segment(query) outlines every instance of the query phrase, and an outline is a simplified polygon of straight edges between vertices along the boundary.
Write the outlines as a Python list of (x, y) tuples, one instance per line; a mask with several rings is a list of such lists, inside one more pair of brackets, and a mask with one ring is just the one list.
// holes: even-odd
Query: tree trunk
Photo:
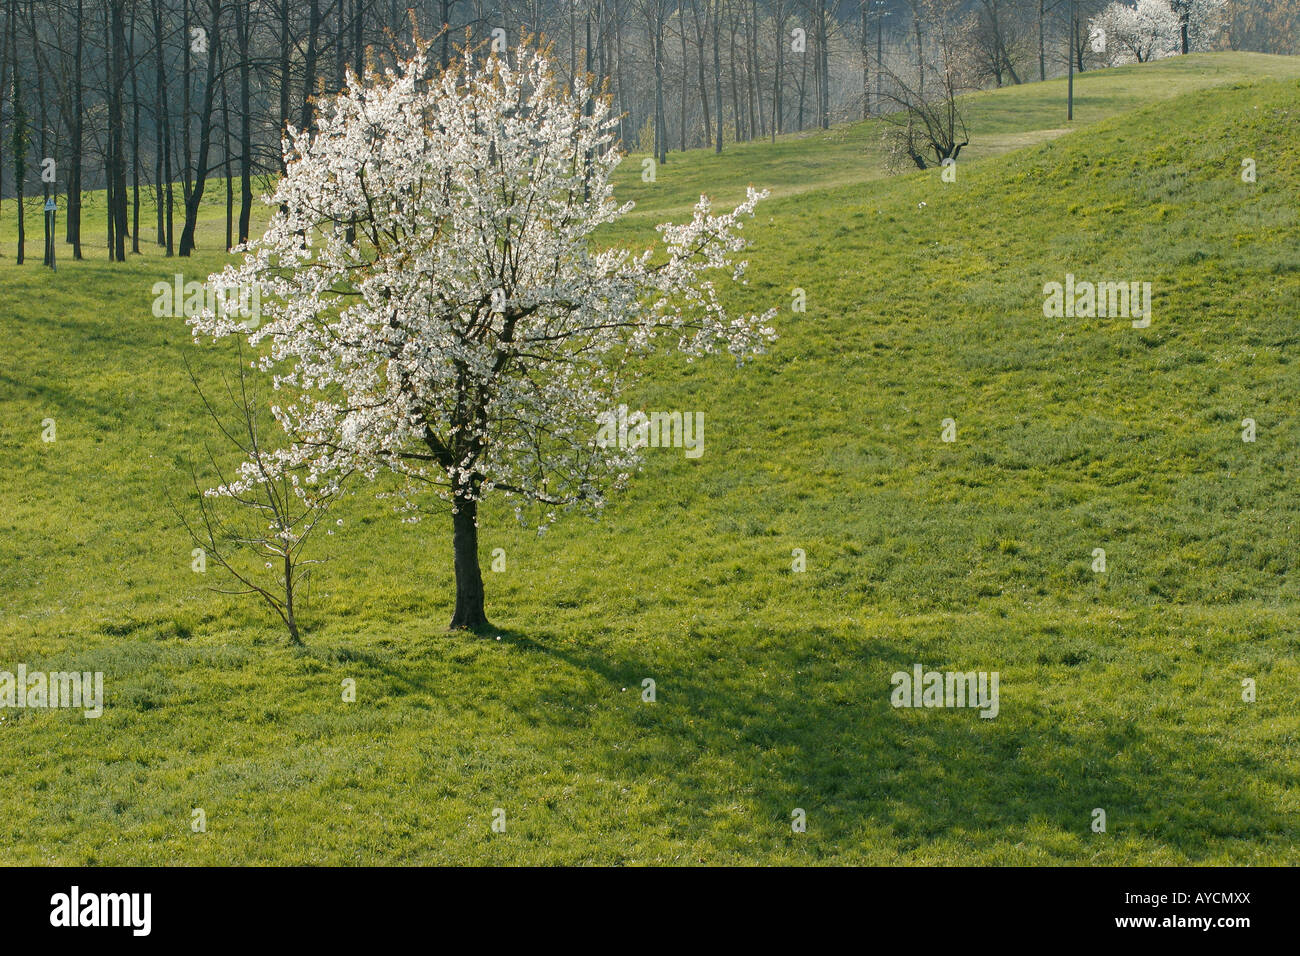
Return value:
[[(39, 139), (36, 145), (40, 159), (40, 197), (43, 209), (49, 201), (49, 184), (45, 179), (45, 157), (52, 155), (49, 149), (49, 132), (52, 128), (49, 118), (49, 109), (45, 96), (45, 75), (49, 72), (44, 67), (39, 46), (40, 26), (36, 22), (35, 11), (29, 2), (27, 6), (27, 27), (31, 32), (32, 59), (31, 70), (36, 76), (36, 128), (39, 134)], [(43, 211), (40, 219), (44, 228), (44, 250), (40, 259), (43, 265), (53, 268), (55, 249), (53, 245), (51, 229), (54, 217)]]
[(747, 138), (748, 131), (742, 128), (744, 116), (740, 99), (740, 93), (736, 70), (737, 57), (736, 50), (736, 35), (737, 31), (734, 10), (729, 4), (728, 12), (729, 20), (729, 48), (730, 52), (729, 67), (733, 111), (736, 129), (735, 135), (737, 144)]
[(681, 72), (680, 111), (680, 150), (685, 153), (687, 147), (687, 95), (688, 91), (687, 72), (688, 61), (685, 23), (683, 10), (679, 6), (678, 15), (678, 22), (682, 63)]
[[(290, 19), (289, 0), (280, 0), (278, 11), (279, 15), (279, 68), (278, 72), (279, 84), (279, 134), (283, 136), (289, 120), (290, 76), (290, 54), (292, 46), (290, 34)], [(281, 150), (277, 141), (276, 153), (280, 160), (281, 173), (285, 171), (285, 165)]]
[(286, 554), (283, 559), (283, 570), (286, 596), (283, 617), (290, 636), (290, 644), (296, 646), (303, 646), (295, 615), (294, 582), (294, 573), (293, 560), (291, 554)]
[(862, 80), (862, 119), (867, 119), (870, 113), (870, 72), (868, 8), (866, 0), (861, 0), (860, 5), (861, 48), (862, 66), (861, 76)]
[(773, 103), (772, 142), (775, 142), (777, 134), (784, 131), (783, 96), (786, 39), (784, 29), (786, 18), (783, 6), (777, 2), (774, 14), (774, 23), (776, 58), (774, 69), (773, 94)]
[(199, 148), (193, 183), (186, 196), (185, 217), (178, 254), (183, 257), (189, 256), (196, 247), (195, 237), (197, 222), (209, 168), (217, 71), (216, 66), (221, 52), (220, 37), (220, 16), (222, 8), (221, 0), (210, 0), (209, 13), (209, 47), (206, 52), (207, 60), (206, 77), (202, 110), (200, 117)]
[(25, 260), (24, 182), (25, 178), (28, 140), (27, 121), (23, 105), (17, 43), (16, 39), (18, 10), (15, 0), (11, 0), (9, 7), (10, 46), (11, 64), (12, 120), (13, 173), (15, 186), (17, 221), (17, 241), (16, 264), (22, 265)]
[(83, 257), (81, 239), (83, 146), (84, 137), (83, 79), (84, 12), (82, 0), (78, 0), (76, 11), (77, 22), (75, 28), (73, 131), (71, 178), (68, 187), (67, 210), (69, 239), (73, 245), (73, 258), (80, 261)]
[(766, 137), (766, 115), (764, 111), (762, 77), (758, 59), (759, 27), (757, 0), (751, 0), (751, 6), (747, 13), (749, 74), (751, 82), (751, 106), (756, 112), (759, 136)]
[(1039, 0), (1038, 5), (1038, 54), (1040, 73), (1040, 81), (1046, 81), (1045, 58), (1045, 30), (1046, 8), (1046, 0)]
[(829, 66), (829, 40), (827, 28), (827, 13), (824, 3), (819, 6), (818, 27), (820, 46), (819, 60), (820, 68), (820, 96), (821, 104), (820, 125), (822, 129), (829, 129), (831, 109), (830, 103)]
[(450, 629), (478, 629), (488, 626), (484, 608), (484, 591), (478, 553), (477, 500), (457, 496), (455, 504), (456, 510), (453, 516), (453, 541), (456, 584), (456, 602)]
[(713, 0), (713, 59), (715, 87), (715, 109), (717, 126), (714, 145), (716, 154), (721, 154), (723, 147), (723, 138), (724, 132), (719, 41), (720, 17), (719, 0)]
[(797, 123), (798, 131), (802, 132), (804, 128), (804, 112), (806, 93), (807, 65), (808, 55), (807, 57), (806, 48), (800, 58), (799, 100), (798, 100)]
[[(1, 4), (0, 9), (3, 13), (4, 21), (0, 28), (0, 116), (3, 116), (5, 108), (5, 98), (8, 87), (9, 66), (8, 61), (9, 52), (8, 27), (9, 7)], [(5, 141), (3, 134), (3, 125), (0, 123), (0, 213), (3, 208), (3, 156)]]
[(664, 108), (663, 55), (664, 31), (663, 9), (661, 5), (657, 10), (657, 17), (654, 23), (654, 34), (651, 38), (654, 48), (655, 98), (656, 117), (655, 122), (655, 142), (656, 160), (661, 166), (667, 162), (666, 155), (668, 151), (666, 117)]
[[(49, 124), (46, 119), (48, 115), (44, 78), (46, 71), (42, 67), (38, 51), (35, 51), (33, 68), (37, 81), (37, 98), (38, 112), (41, 119), (39, 127), (39, 155), (42, 159), (42, 208), (51, 198), (51, 187), (44, 174), (44, 158), (50, 156), (48, 145)], [(52, 238), (53, 215), (44, 211), (42, 218), (44, 231), (43, 265), (54, 268), (54, 248)], [(34, 48), (39, 34), (39, 27), (29, 5), (30, 28)]]
[(628, 146), (628, 126), (627, 121), (628, 113), (626, 102), (623, 69), (623, 52), (621, 30), (623, 17), (616, 9), (614, 13), (615, 74), (618, 100), (618, 118), (619, 140), (625, 150)]
[(924, 76), (925, 78), (925, 66), (922, 33), (922, 23), (919, 15), (914, 15), (914, 29), (917, 49), (918, 81), (917, 92), (923, 98), (925, 94)]
[[(191, 115), (192, 95), (192, 61), (191, 52), (193, 40), (190, 23), (190, 1), (186, 0), (182, 5), (182, 97), (181, 114), (182, 134), (181, 138), (182, 154), (180, 168), (182, 182), (183, 204), (188, 207), (192, 186), (192, 119)], [(185, 243), (182, 239), (182, 255), (187, 255), (183, 248)]]
[(312, 98), (315, 93), (317, 64), (319, 54), (318, 41), (322, 21), (319, 0), (311, 0), (309, 7), (309, 16), (307, 45), (303, 60), (304, 76), (300, 123), (300, 130), (310, 132), (313, 128), (313, 113)]
[[(233, 179), (231, 159), (231, 139), (230, 116), (224, 66), (224, 62), (221, 68), (223, 76), (221, 90), (221, 107), (223, 130), (223, 169), (225, 177), (226, 197), (226, 222), (225, 249), (229, 253), (234, 244), (234, 204)], [(222, 48), (224, 60), (224, 45)]]
[(252, 201), (251, 178), (252, 152), (250, 94), (251, 85), (250, 42), (251, 24), (241, 5), (235, 3), (236, 30), (240, 53), (240, 105), (241, 119), (240, 142), (240, 164), (241, 196), (238, 235), (239, 243), (247, 242), (249, 237)]
[(113, 144), (111, 167), (113, 201), (109, 213), (114, 223), (114, 245), (111, 258), (119, 262), (126, 262), (126, 241), (128, 229), (128, 201), (126, 185), (126, 138), (124, 106), (125, 90), (125, 0), (113, 0), (110, 6), (112, 51), (110, 60), (112, 76), (109, 100), (109, 123), (113, 130), (110, 140)]
[[(441, 30), (440, 36), (441, 44), (440, 66), (445, 69), (451, 63), (450, 46), (450, 16), (451, 0), (442, 0), (440, 12)], [(571, 57), (571, 65), (570, 76), (572, 76), (572, 54)], [(571, 25), (572, 23), (572, 10), (571, 12)]]
[(704, 147), (712, 146), (713, 134), (712, 121), (706, 79), (706, 41), (708, 26), (708, 7), (705, 8), (705, 19), (702, 27), (700, 21), (697, 0), (692, 0), (692, 15), (695, 23), (699, 54), (697, 62), (699, 84), (703, 116), (704, 138)]
[(131, 234), (133, 253), (139, 254), (140, 198), (140, 102), (138, 87), (135, 45), (135, 38), (137, 11), (133, 4), (131, 12), (131, 21), (127, 52), (131, 86), (132, 108), (132, 188), (133, 216)]
[[(159, 0), (154, 0), (153, 7), (156, 78), (156, 102), (158, 106), (157, 124), (162, 160), (162, 177), (159, 191), (160, 199), (164, 204), (165, 212), (159, 212), (160, 232), (160, 245), (165, 245), (167, 257), (174, 255), (174, 204), (171, 127), (168, 92), (164, 63), (162, 18)], [(188, 36), (183, 40), (188, 44)]]

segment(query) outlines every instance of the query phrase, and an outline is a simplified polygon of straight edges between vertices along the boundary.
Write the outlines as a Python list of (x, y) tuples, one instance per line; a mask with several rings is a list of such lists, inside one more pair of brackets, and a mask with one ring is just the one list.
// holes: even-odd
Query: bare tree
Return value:
[[(179, 255), (188, 257), (196, 246), (195, 235), (199, 210), (205, 189), (209, 169), (218, 64), (221, 44), (221, 16), (223, 8), (222, 0), (207, 0), (207, 22), (199, 28), (204, 41), (196, 48), (206, 61), (205, 85), (199, 116), (199, 144), (197, 157), (193, 170), (192, 184), (186, 189), (185, 206), (185, 219), (180, 240)], [(185, 41), (187, 60), (191, 50), (188, 30)], [(189, 149), (187, 145), (187, 184), (191, 180), (188, 165)], [(186, 115), (187, 132), (190, 124)]]
[(226, 443), (244, 456), (243, 472), (254, 478), (250, 491), (231, 490), (234, 482), (209, 446), (207, 457), (220, 483), (215, 492), (205, 492), (192, 463), (189, 476), (196, 495), (197, 515), (195, 521), (171, 501), (172, 511), (201, 554), (195, 554), (196, 561), (214, 560), (238, 585), (233, 589), (213, 588), (221, 593), (259, 596), (277, 615), (287, 629), (291, 644), (302, 645), (298, 614), (312, 567), (321, 561), (306, 558), (306, 548), (311, 536), (339, 498), (339, 493), (309, 487), (294, 473), (274, 465), (262, 437), (276, 426), (266, 411), (265, 396), (255, 393), (242, 346), (238, 341), (234, 351), (239, 374), (233, 385), (228, 376), (222, 379), (230, 411), (222, 413), (209, 399), (187, 359), (186, 368), (207, 413)]
[(665, 26), (667, 15), (667, 0), (644, 0), (643, 12), (646, 19), (647, 39), (653, 61), (654, 79), (654, 152), (656, 161), (663, 165), (667, 160), (667, 132), (664, 108), (664, 48)]
[[(52, 184), (44, 173), (44, 165), (46, 158), (57, 160), (57, 154), (58, 132), (51, 129), (46, 90), (46, 77), (51, 71), (42, 53), (41, 30), (36, 18), (34, 6), (29, 0), (27, 5), (28, 33), (32, 41), (37, 93), (37, 118), (35, 122), (38, 152), (42, 166), (42, 199), (48, 202), (51, 197)], [(44, 231), (43, 256), (43, 265), (54, 267), (54, 248), (52, 232), (52, 217), (47, 213), (41, 217)]]
[(1008, 78), (1016, 86), (1022, 82), (1015, 65), (1021, 41), (1020, 28), (1015, 11), (1007, 0), (978, 0), (974, 22), (969, 32), (971, 53), (977, 70), (976, 79), (991, 80), (1000, 88)]
[(251, 42), (253, 9), (237, 2), (234, 7), (236, 45), (238, 52), (240, 128), (240, 153), (239, 158), (241, 193), (241, 200), (238, 227), (238, 243), (245, 243), (249, 237), (252, 204), (253, 200), (251, 182), (252, 169), (251, 62)]
[(775, 58), (773, 78), (773, 105), (772, 136), (773, 142), (778, 133), (784, 131), (784, 96), (785, 54), (788, 42), (785, 31), (788, 15), (786, 0), (771, 0), (772, 20), (775, 43)]
[[(158, 196), (159, 200), (158, 226), (159, 230), (159, 244), (165, 246), (167, 257), (174, 255), (174, 204), (171, 124), (167, 77), (164, 52), (164, 33), (161, 0), (152, 0), (153, 38), (155, 57), (155, 113), (156, 135), (155, 146), (158, 156), (156, 167), (159, 180)], [(81, 181), (78, 176), (78, 190)]]
[(11, 145), (14, 154), (13, 163), (17, 217), (17, 240), (16, 263), (20, 265), (25, 262), (25, 232), (24, 187), (30, 134), (29, 125), (24, 106), (17, 41), (18, 13), (17, 0), (9, 0), (8, 14), (11, 79), (12, 118)]
[(68, 185), (66, 237), (72, 242), (74, 260), (83, 259), (81, 239), (84, 125), (84, 84), (83, 71), (84, 49), (84, 0), (77, 0), (74, 28), (75, 36), (74, 40), (75, 48), (73, 67), (73, 122), (71, 152), (71, 172)]
[(1045, 81), (1047, 77), (1047, 33), (1049, 18), (1064, 0), (1037, 0), (1037, 49), (1040, 81)]
[(886, 115), (884, 138), (891, 165), (898, 166), (910, 163), (921, 169), (957, 159), (961, 149), (970, 144), (959, 96), (971, 87), (965, 53), (967, 49), (969, 25), (958, 18), (958, 0), (923, 0), (925, 21), (932, 40), (930, 47), (932, 58), (929, 71), (934, 80), (924, 89), (883, 65), (888, 81), (883, 90), (884, 100), (895, 108)]
[[(706, 41), (709, 25), (709, 0), (691, 0), (691, 7), (696, 39), (699, 89), (703, 119), (705, 148), (713, 145), (713, 133), (706, 77)], [(700, 11), (701, 2), (704, 6), (704, 18), (701, 20)]]

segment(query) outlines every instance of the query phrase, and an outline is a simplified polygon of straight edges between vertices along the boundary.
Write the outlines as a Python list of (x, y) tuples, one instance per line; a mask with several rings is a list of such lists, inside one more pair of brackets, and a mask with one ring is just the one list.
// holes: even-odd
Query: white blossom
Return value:
[(580, 78), (562, 87), (544, 54), (521, 46), (512, 56), (464, 57), (432, 80), (423, 56), (381, 76), (348, 76), (346, 89), (324, 105), (315, 133), (289, 128), (285, 142), (287, 171), (268, 201), (279, 206), (263, 236), (243, 247), (244, 258), (211, 280), (260, 291), (263, 322), (252, 330), (210, 311), (191, 320), (195, 337), (241, 335), (263, 350), (260, 365), (280, 392), (273, 410), (289, 439), (273, 456), (281, 467), (305, 468), (308, 482), (331, 488), (337, 476), (355, 470), (372, 478), (386, 469), (406, 477), (405, 496), (430, 488), (446, 500), (476, 500), (492, 489), (548, 508), (603, 505), (605, 491), (619, 486), (638, 465), (638, 451), (596, 444), (597, 419), (636, 378), (638, 359), (656, 348), (673, 349), (690, 358), (724, 351), (742, 362), (775, 337), (768, 313), (728, 316), (711, 276), (744, 281), (742, 222), (768, 193), (749, 188), (745, 202), (719, 215), (702, 195), (689, 222), (658, 225), (659, 244), (638, 251), (600, 245), (599, 230), (631, 209), (614, 201), (611, 176), (620, 161), (609, 102)]
[[(1106, 38), (1106, 57), (1111, 65), (1149, 61), (1168, 57), (1181, 53), (1181, 24), (1179, 14), (1170, 0), (1139, 0), (1132, 6), (1115, 0), (1089, 22), (1092, 32), (1103, 31)], [(1210, 49), (1221, 31), (1226, 15), (1226, 0), (1175, 0), (1176, 4), (1188, 17), (1189, 49), (1194, 52)]]

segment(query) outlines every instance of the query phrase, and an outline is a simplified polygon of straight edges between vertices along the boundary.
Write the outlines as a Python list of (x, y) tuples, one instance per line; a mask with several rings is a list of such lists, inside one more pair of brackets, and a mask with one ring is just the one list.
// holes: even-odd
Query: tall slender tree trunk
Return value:
[(773, 112), (772, 139), (774, 143), (778, 133), (783, 132), (784, 127), (783, 102), (786, 39), (784, 31), (786, 16), (782, 0), (777, 0), (774, 12), (774, 24), (776, 56), (773, 86)]
[[(44, 206), (51, 198), (51, 185), (44, 174), (44, 159), (51, 156), (48, 140), (49, 134), (48, 112), (45, 89), (45, 73), (37, 51), (33, 66), (36, 77), (38, 116), (40, 116), (38, 149), (42, 167), (42, 223), (44, 232), (43, 265), (54, 267), (52, 232), (53, 218), (48, 212), (44, 212)], [(29, 26), (34, 45), (39, 42), (37, 38), (39, 29), (30, 2), (28, 6)]]
[[(156, 214), (156, 229), (157, 235), (156, 244), (161, 248), (165, 248), (165, 228), (163, 210), (163, 172), (162, 139), (160, 135), (155, 143), (154, 179), (155, 183), (154, 187)], [(155, 108), (158, 105), (155, 99)]]
[(345, 15), (347, 6), (345, 0), (336, 0), (337, 6), (334, 36), (334, 66), (333, 91), (338, 92), (342, 90), (344, 85), (345, 70), (348, 53), (347, 32), (348, 22)]
[(71, 171), (68, 183), (67, 210), (67, 239), (73, 244), (73, 260), (83, 260), (81, 236), (84, 127), (83, 78), (84, 18), (83, 0), (77, 0), (74, 49), (73, 107)]
[(715, 143), (715, 154), (721, 154), (723, 147), (723, 108), (721, 78), (720, 51), (720, 11), (718, 7), (720, 0), (713, 0), (713, 59), (715, 86), (715, 108), (717, 124)]
[(686, 152), (687, 98), (688, 83), (686, 79), (688, 62), (685, 24), (683, 7), (679, 3), (678, 14), (678, 21), (680, 40), (681, 62), (680, 119), (680, 148), (682, 152)]
[(746, 12), (746, 22), (748, 38), (748, 54), (751, 106), (756, 115), (758, 126), (758, 137), (766, 137), (766, 115), (764, 107), (762, 78), (758, 59), (759, 37), (759, 25), (757, 0), (750, 0), (750, 5)]
[(113, 203), (110, 209), (115, 231), (113, 257), (118, 262), (126, 262), (126, 243), (128, 228), (128, 202), (126, 186), (126, 139), (124, 106), (126, 41), (125, 28), (125, 0), (111, 0), (111, 67), (112, 77), (109, 101), (109, 122), (113, 129), (111, 174), (113, 178)]
[(11, 64), (12, 123), (12, 142), (17, 221), (17, 237), (16, 264), (21, 265), (25, 262), (25, 237), (24, 182), (26, 174), (27, 144), (28, 131), (23, 102), (17, 44), (17, 23), (18, 13), (16, 0), (9, 0), (9, 36)]
[(615, 71), (618, 89), (619, 127), (620, 142), (627, 148), (628, 139), (627, 120), (627, 110), (623, 70), (622, 24), (622, 16), (616, 9), (614, 22), (615, 62)]
[(315, 92), (317, 63), (319, 52), (318, 46), (321, 21), (320, 0), (310, 0), (307, 44), (303, 62), (304, 72), (303, 93), (299, 128), (304, 131), (312, 129), (313, 119), (311, 99)]
[(747, 130), (743, 129), (744, 116), (741, 105), (739, 84), (737, 80), (736, 66), (737, 62), (736, 45), (736, 25), (734, 8), (730, 3), (728, 7), (729, 29), (729, 73), (731, 88), (733, 111), (736, 129), (736, 139), (738, 143), (748, 138)]
[(185, 205), (185, 220), (180, 242), (179, 254), (183, 257), (191, 254), (195, 247), (195, 234), (199, 209), (205, 189), (209, 163), (217, 72), (216, 68), (221, 47), (219, 20), (224, 0), (209, 0), (209, 48), (207, 52), (207, 66), (199, 133), (199, 147), (192, 188), (188, 192)]
[(230, 117), (224, 58), (224, 44), (221, 48), (223, 54), (221, 68), (222, 77), (221, 88), (221, 96), (223, 164), (226, 198), (226, 219), (225, 248), (228, 253), (234, 245), (234, 184), (231, 160), (231, 146), (232, 138), (230, 126)]
[(1046, 0), (1038, 0), (1038, 54), (1040, 73), (1040, 81), (1046, 81), (1045, 31), (1046, 9)]
[(441, 45), (440, 65), (444, 68), (450, 64), (450, 18), (451, 0), (441, 0), (440, 9)]
[(818, 19), (815, 14), (812, 19), (812, 27), (811, 31), (814, 81), (815, 93), (814, 97), (816, 118), (815, 124), (816, 128), (821, 128), (824, 109), (822, 95), (821, 68), (822, 64), (820, 48), (820, 30), (818, 26)]
[[(603, 84), (609, 77), (607, 65), (609, 41), (608, 34), (608, 26), (605, 20), (605, 10), (603, 2), (596, 5), (596, 16), (597, 38), (596, 42), (597, 62), (597, 76)], [(683, 76), (686, 70), (683, 66)]]
[[(290, 92), (290, 60), (291, 48), (289, 0), (280, 0), (278, 11), (279, 17), (279, 68), (278, 72), (279, 86), (279, 134), (283, 136), (289, 120)], [(277, 144), (276, 154), (280, 157), (281, 172), (285, 171), (283, 155)]]
[[(8, 38), (9, 6), (0, 3), (0, 12), (5, 17), (0, 24), (0, 117), (4, 114), (9, 73), (9, 42)], [(4, 140), (2, 126), (0, 126), (0, 213), (2, 210), (4, 177), (3, 172)]]
[(249, 239), (252, 202), (251, 173), (252, 152), (251, 135), (251, 68), (250, 57), (251, 11), (246, 11), (243, 4), (235, 3), (234, 8), (240, 60), (240, 107), (241, 119), (240, 142), (240, 172), (241, 192), (238, 239), (241, 244)]
[(866, 119), (870, 113), (870, 70), (868, 0), (859, 0), (860, 24), (860, 52), (862, 60), (861, 78), (862, 82), (862, 118)]
[[(704, 124), (704, 144), (706, 148), (712, 144), (713, 134), (711, 115), (706, 79), (706, 45), (708, 26), (708, 7), (705, 8), (705, 21), (701, 24), (698, 6), (700, 0), (691, 0), (693, 18), (695, 23), (698, 49), (698, 77)], [(706, 5), (710, 0), (702, 0)]]
[(657, 161), (662, 165), (667, 162), (667, 140), (666, 117), (664, 108), (663, 71), (664, 13), (663, 0), (657, 0), (656, 15), (654, 24), (655, 34), (652, 39), (654, 50), (656, 127), (655, 144)]
[[(352, 22), (353, 36), (353, 56), (352, 69), (359, 76), (363, 75), (365, 67), (364, 58), (364, 36), (366, 0), (353, 0), (353, 18)], [(243, 62), (248, 62), (246, 54)]]
[(798, 107), (797, 116), (797, 126), (799, 131), (802, 132), (804, 128), (804, 115), (805, 105), (808, 55), (806, 49), (800, 57), (800, 73)]
[[(180, 170), (184, 205), (188, 208), (192, 187), (192, 45), (190, 6), (189, 0), (182, 0), (182, 105), (181, 114), (183, 155)], [(188, 254), (182, 250), (181, 255)]]
[(922, 18), (918, 11), (914, 15), (913, 22), (917, 52), (918, 80), (918, 92), (922, 97), (925, 93), (924, 81), (925, 73), (925, 66), (922, 33)]
[(108, 110), (108, 120), (105, 133), (106, 150), (103, 156), (104, 168), (106, 211), (105, 221), (106, 235), (106, 244), (109, 260), (113, 261), (115, 257), (116, 222), (116, 159), (118, 123), (114, 122), (114, 92), (113, 20), (112, 7), (115, 0), (105, 0), (103, 5), (104, 19), (105, 82), (106, 86), (105, 97)]
[(174, 256), (174, 204), (171, 123), (164, 54), (164, 37), (161, 10), (161, 0), (153, 0), (152, 7), (154, 31), (156, 82), (156, 99), (158, 106), (157, 124), (161, 155), (160, 200), (163, 204), (159, 213), (160, 245), (164, 245), (168, 257)]
[(139, 254), (140, 202), (140, 101), (138, 89), (137, 70), (135, 50), (135, 36), (137, 11), (133, 3), (131, 14), (131, 22), (128, 51), (132, 99), (132, 174), (133, 218), (131, 234), (133, 253)]
[(829, 38), (826, 20), (827, 16), (824, 2), (819, 5), (819, 32), (820, 98), (821, 104), (820, 123), (821, 129), (829, 129), (831, 111), (829, 97)]

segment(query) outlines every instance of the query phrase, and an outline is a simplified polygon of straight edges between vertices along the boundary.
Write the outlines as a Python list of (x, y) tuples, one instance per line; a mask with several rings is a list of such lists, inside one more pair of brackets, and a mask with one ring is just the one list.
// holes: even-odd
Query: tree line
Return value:
[[(768, 138), (888, 111), (898, 104), (900, 86), (923, 98), (929, 90), (951, 92), (954, 61), (931, 50), (961, 33), (963, 88), (1043, 80), (1072, 68), (1083, 70), (1109, 62), (1090, 47), (1087, 25), (1107, 5), (1102, 0), (425, 0), (0, 0), (0, 204), (12, 197), (19, 263), (25, 259), (30, 199), (56, 204), (74, 258), (84, 257), (83, 210), (88, 198), (105, 203), (103, 239), (111, 259), (140, 251), (143, 228), (168, 255), (188, 256), (195, 248), (199, 209), (213, 189), (225, 191), (227, 249), (248, 239), (253, 195), (282, 171), (281, 135), (288, 125), (310, 129), (318, 99), (342, 89), (346, 70), (392, 67), (426, 41), (434, 58), (446, 65), (464, 43), (514, 48), (525, 36), (550, 42), (556, 69), (567, 78), (592, 73), (613, 99), (621, 144), (669, 163), (671, 152)], [(1276, 53), (1300, 53), (1300, 0), (1229, 0), (1219, 46)]]

